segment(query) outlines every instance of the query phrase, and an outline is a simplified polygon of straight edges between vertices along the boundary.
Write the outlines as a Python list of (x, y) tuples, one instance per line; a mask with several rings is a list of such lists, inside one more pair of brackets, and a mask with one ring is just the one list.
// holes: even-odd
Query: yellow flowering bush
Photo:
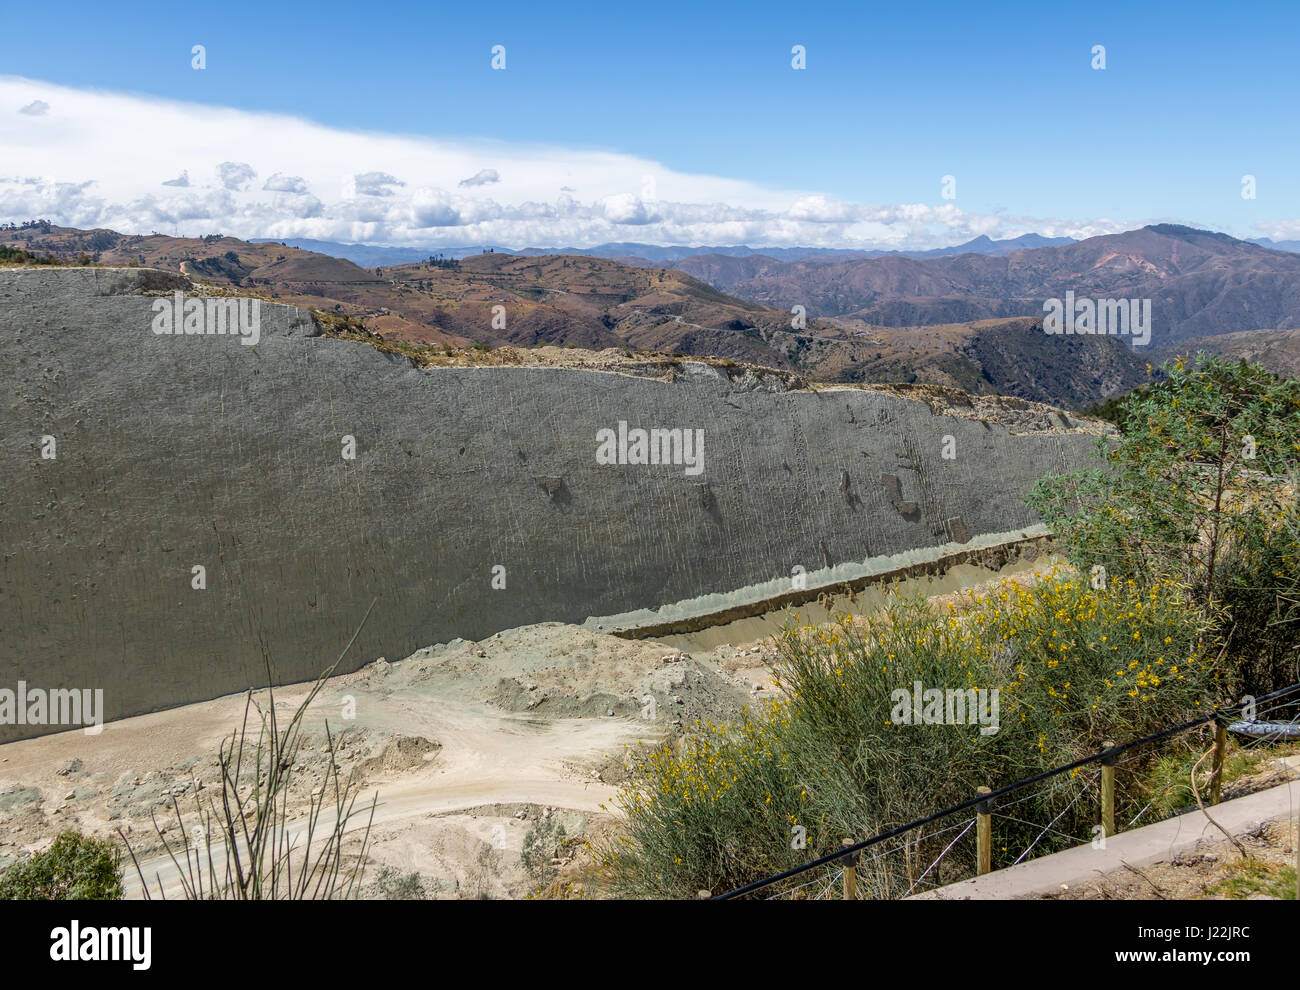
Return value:
[[(823, 627), (791, 626), (782, 632), (776, 676), (783, 698), (728, 725), (703, 725), (677, 749), (663, 748), (644, 761), (639, 778), (618, 797), (623, 832), (602, 851), (600, 872), (615, 893), (637, 896), (692, 896), (697, 889), (727, 890), (834, 850), (845, 837), (863, 838), (966, 800), (982, 785), (999, 786), (1097, 752), (1104, 740), (1127, 741), (1209, 710), (1216, 697), (1217, 659), (1201, 651), (1206, 624), (1174, 585), (1119, 583), (1100, 591), (1072, 573), (1056, 573), (1025, 588), (1010, 582), (961, 608), (938, 607), (921, 599), (897, 599), (873, 618), (847, 615)], [(1086, 800), (1071, 804), (1091, 777), (1086, 774), (1063, 775), (1022, 795), (1014, 819), (1044, 823), (1071, 807), (1053, 828), (1086, 839), (1097, 812)], [(997, 691), (997, 728), (969, 719), (956, 724), (917, 719), (898, 699), (914, 694), (918, 681), (925, 689)], [(877, 897), (903, 893), (909, 884), (910, 868), (894, 855), (862, 870), (863, 881)], [(999, 843), (1017, 854), (1038, 832), (1010, 821), (1000, 824)], [(970, 849), (955, 851), (932, 877), (966, 875)], [(1035, 851), (1054, 848), (1049, 837)]]

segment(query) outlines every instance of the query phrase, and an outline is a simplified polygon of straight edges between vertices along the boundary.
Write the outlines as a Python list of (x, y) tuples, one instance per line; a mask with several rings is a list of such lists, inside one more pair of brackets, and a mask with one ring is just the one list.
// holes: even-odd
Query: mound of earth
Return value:
[(505, 712), (560, 718), (634, 718), (669, 731), (703, 718), (724, 719), (734, 716), (747, 702), (752, 688), (723, 669), (717, 656), (697, 657), (652, 640), (636, 641), (555, 622), (513, 628), (481, 642), (461, 640), (426, 648), (395, 664), (382, 659), (338, 680), (345, 684), (382, 685), (382, 691), (397, 692), (433, 687), (467, 700), (475, 697)]

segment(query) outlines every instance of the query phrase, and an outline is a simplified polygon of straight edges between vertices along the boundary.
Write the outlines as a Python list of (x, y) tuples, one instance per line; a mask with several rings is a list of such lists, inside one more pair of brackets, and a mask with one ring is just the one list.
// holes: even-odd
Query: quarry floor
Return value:
[[(325, 726), (340, 740), (340, 768), (360, 782), (361, 804), (377, 797), (363, 897), (405, 896), (392, 880), (417, 873), (422, 896), (444, 898), (515, 898), (560, 892), (583, 875), (591, 854), (584, 844), (606, 833), (614, 820), (607, 806), (627, 777), (629, 758), (640, 748), (682, 734), (696, 719), (724, 720), (774, 691), (769, 664), (776, 654), (771, 634), (789, 614), (781, 613), (666, 641), (624, 639), (565, 624), (547, 623), (508, 630), (478, 643), (460, 640), (425, 648), (396, 663), (380, 658), (355, 672), (329, 679), (310, 707), (289, 801), (291, 816), (300, 817), (326, 776)], [(97, 737), (78, 730), (0, 745), (0, 869), (26, 851), (41, 850), (66, 828), (107, 836), (125, 833), (154, 893), (160, 881), (169, 898), (179, 893), (175, 870), (151, 821), (154, 814), (170, 842), (191, 838), (198, 821), (194, 800), (214, 793), (219, 745), (241, 724), (246, 696), (234, 695), (106, 724)], [(993, 572), (972, 568), (918, 581), (927, 594), (940, 599), (1002, 579), (1028, 580), (1056, 562), (1050, 557)], [(310, 685), (277, 688), (273, 699), (282, 722), (300, 705)], [(128, 860), (125, 880), (128, 898), (141, 896), (141, 883)], [(541, 857), (525, 863), (525, 846), (546, 846)], [(172, 800), (179, 804), (182, 821), (178, 826)]]

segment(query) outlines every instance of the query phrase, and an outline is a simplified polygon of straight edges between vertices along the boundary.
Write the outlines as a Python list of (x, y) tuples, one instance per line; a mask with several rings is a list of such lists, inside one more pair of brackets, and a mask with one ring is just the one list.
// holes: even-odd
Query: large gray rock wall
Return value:
[[(1084, 464), (1093, 438), (1080, 434), (1013, 435), (998, 424), (935, 414), (926, 404), (866, 390), (795, 391), (749, 376), (739, 383), (704, 365), (686, 365), (682, 380), (670, 383), (609, 373), (508, 367), (422, 370), (366, 345), (321, 337), (305, 311), (264, 303), (257, 347), (231, 337), (155, 336), (148, 289), (170, 289), (171, 277), (121, 269), (0, 271), (0, 686), (102, 688), (110, 719), (212, 697), (264, 683), (263, 642), (281, 683), (309, 679), (334, 660), (372, 602), (378, 601), (344, 668), (459, 636), (474, 640), (519, 624), (629, 612), (841, 563), (1032, 525), (1021, 495), (1043, 473)], [(693, 478), (679, 466), (598, 465), (596, 433), (622, 420), (632, 427), (703, 428), (705, 471)], [(0, 740), (43, 731), (34, 727), (0, 726)], [(41, 458), (42, 436), (56, 437), (57, 459)], [(191, 588), (193, 565), (206, 567), (207, 589)], [(356, 437), (356, 460), (342, 458), (343, 436)], [(492, 589), (493, 565), (505, 567), (506, 589)], [(955, 438), (956, 460), (941, 458), (944, 435)]]

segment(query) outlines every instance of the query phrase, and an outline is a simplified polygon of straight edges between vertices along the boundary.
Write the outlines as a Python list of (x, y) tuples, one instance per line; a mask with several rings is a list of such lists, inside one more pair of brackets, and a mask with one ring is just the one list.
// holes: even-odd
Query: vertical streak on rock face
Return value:
[[(792, 565), (816, 568), (950, 541), (959, 519), (968, 536), (1008, 531), (1035, 522), (1021, 496), (1046, 469), (1081, 466), (1090, 455), (1090, 435), (1012, 435), (881, 391), (785, 392), (776, 381), (739, 391), (714, 369), (688, 363), (678, 383), (575, 370), (504, 367), (422, 370), (364, 344), (321, 338), (303, 310), (264, 303), (256, 348), (229, 338), (155, 336), (141, 278), (169, 293), (172, 277), (129, 270), (0, 271), (0, 435), (0, 686), (103, 688), (109, 718), (204, 699), (264, 683), (259, 637), (266, 640), (279, 682), (310, 679), (335, 659), (373, 598), (378, 604), (342, 668), (460, 636), (473, 639), (535, 620), (580, 621), (790, 576)], [(704, 471), (690, 476), (683, 465), (597, 464), (596, 433), (623, 420), (638, 428), (704, 429)], [(944, 463), (936, 455), (942, 435), (954, 435), (963, 459)], [(57, 436), (57, 460), (40, 459), (40, 437)], [(207, 590), (191, 588), (192, 566), (206, 567)], [(900, 473), (899, 451), (912, 451), (919, 470)], [(356, 437), (356, 460), (341, 457), (344, 435)], [(0, 740), (41, 731), (5, 725)], [(505, 589), (491, 587), (496, 565), (505, 567)], [(918, 491), (905, 490), (905, 478), (924, 475)]]
[(971, 538), (971, 534), (960, 517), (952, 517), (946, 521), (945, 526), (946, 531), (950, 539), (954, 542), (964, 544), (970, 542)]

